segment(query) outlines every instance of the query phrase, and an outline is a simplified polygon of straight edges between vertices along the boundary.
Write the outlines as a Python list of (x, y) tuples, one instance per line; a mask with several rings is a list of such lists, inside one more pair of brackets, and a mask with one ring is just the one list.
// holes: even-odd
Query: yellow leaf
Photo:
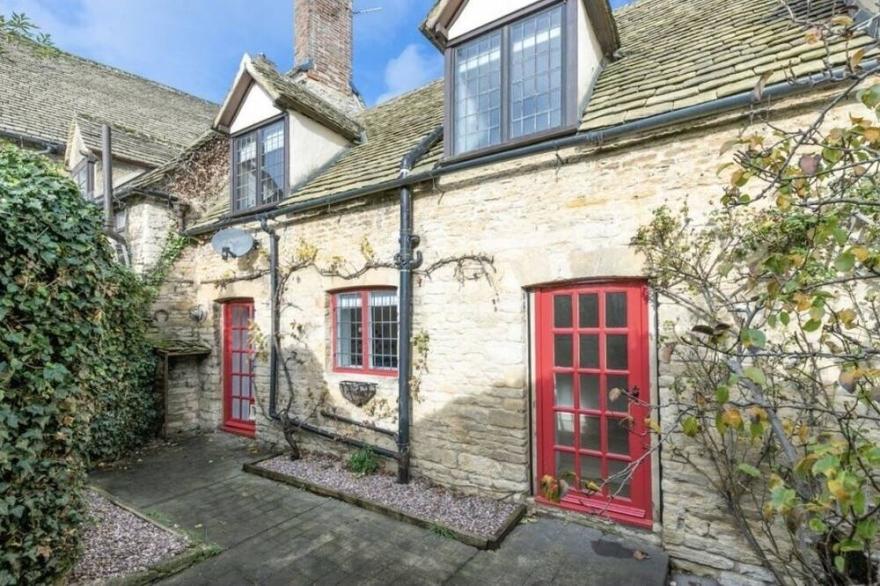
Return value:
[(860, 48), (852, 54), (849, 58), (849, 62), (851, 70), (855, 71), (864, 57), (865, 53), (864, 48)]
[(828, 479), (827, 484), (830, 493), (841, 503), (846, 503), (849, 499), (849, 494), (844, 487), (843, 482), (837, 479)]
[(857, 318), (857, 314), (853, 309), (847, 308), (837, 313), (837, 317), (841, 323), (848, 327), (852, 326)]
[(869, 127), (864, 130), (864, 136), (866, 140), (873, 144), (880, 141), (880, 128), (876, 127)]
[(646, 426), (647, 426), (654, 432), (659, 434), (661, 432), (661, 428), (659, 424), (654, 420), (650, 418), (646, 418), (645, 421)]
[(812, 299), (808, 295), (798, 292), (793, 295), (793, 299), (796, 304), (796, 308), (798, 312), (802, 312), (808, 310), (812, 305)]
[(850, 253), (860, 262), (864, 262), (870, 255), (870, 251), (866, 247), (862, 246), (856, 246), (850, 249)]
[(777, 196), (776, 203), (780, 210), (785, 211), (791, 208), (791, 199), (788, 195), (781, 193)]
[(727, 426), (735, 428), (740, 428), (743, 424), (743, 419), (741, 414), (738, 409), (732, 407), (725, 409), (721, 419)]

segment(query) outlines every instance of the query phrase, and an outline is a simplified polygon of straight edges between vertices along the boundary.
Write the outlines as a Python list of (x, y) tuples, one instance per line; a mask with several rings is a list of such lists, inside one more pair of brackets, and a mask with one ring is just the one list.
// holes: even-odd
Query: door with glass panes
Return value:
[(649, 527), (651, 523), (651, 470), (649, 453), (650, 440), (645, 421), (650, 414), (649, 399), (647, 288), (643, 282), (610, 282), (542, 290), (537, 293), (537, 424), (539, 481), (547, 475), (557, 480), (562, 489), (558, 504), (567, 508), (606, 515), (622, 522)]
[(250, 337), (250, 325), (254, 316), (254, 302), (249, 301), (233, 301), (224, 304), (224, 338), (223, 342), (224, 376), (224, 418), (223, 425), (226, 430), (251, 436), (255, 429), (254, 414), (254, 352)]

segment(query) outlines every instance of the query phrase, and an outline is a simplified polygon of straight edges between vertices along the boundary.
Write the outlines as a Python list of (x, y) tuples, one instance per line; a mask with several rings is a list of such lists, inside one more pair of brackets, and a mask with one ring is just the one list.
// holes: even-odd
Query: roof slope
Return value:
[[(621, 38), (621, 55), (602, 70), (581, 124), (581, 130), (600, 129), (753, 90), (759, 79), (767, 72), (766, 84), (823, 71), (824, 45), (807, 43), (804, 30), (793, 23), (775, 0), (641, 0), (614, 13)], [(367, 131), (367, 143), (354, 147), (287, 197), (287, 201), (308, 199), (382, 183), (396, 178), (401, 157), (443, 120), (443, 83), (434, 82), (403, 96), (365, 111), (361, 120)], [(844, 10), (844, 0), (791, 0), (800, 17), (807, 16), (807, 5), (811, 6), (809, 18), (827, 18)], [(436, 145), (418, 165), (419, 170), (436, 165), (442, 153), (442, 145)], [(224, 203), (201, 221), (207, 223), (228, 215), (228, 196)], [(850, 50), (875, 42), (864, 34), (850, 40)], [(831, 63), (844, 63), (844, 47), (833, 47)], [(869, 48), (866, 57), (880, 54), (876, 48)]]
[[(614, 13), (621, 37), (621, 57), (607, 65), (599, 77), (583, 120), (582, 129), (600, 128), (643, 118), (751, 90), (763, 75), (767, 74), (766, 83), (770, 84), (823, 71), (824, 45), (806, 43), (804, 30), (791, 22), (789, 15), (777, 0), (640, 0)], [(790, 3), (799, 18), (826, 19), (845, 12), (845, 3), (840, 0), (795, 0)], [(832, 47), (831, 62), (837, 65), (845, 63), (846, 47), (841, 43)], [(863, 35), (850, 41), (850, 50), (875, 42), (869, 36)]]
[(177, 146), (178, 150), (193, 142), (210, 126), (217, 109), (215, 104), (132, 74), (63, 52), (57, 52), (47, 55), (29, 41), (22, 40), (16, 43), (3, 42), (3, 54), (0, 58), (0, 134), (9, 133), (26, 136), (57, 144), (66, 144), (70, 126), (75, 115), (85, 114), (151, 137), (156, 141)]
[[(170, 160), (181, 151), (181, 145), (168, 143), (160, 139), (117, 124), (111, 124), (112, 132), (112, 151), (114, 158), (120, 158), (132, 161), (145, 163), (151, 166), (158, 166)], [(84, 145), (94, 153), (101, 153), (103, 148), (102, 141), (102, 121), (87, 115), (80, 114), (75, 117), (75, 122), (79, 129)]]

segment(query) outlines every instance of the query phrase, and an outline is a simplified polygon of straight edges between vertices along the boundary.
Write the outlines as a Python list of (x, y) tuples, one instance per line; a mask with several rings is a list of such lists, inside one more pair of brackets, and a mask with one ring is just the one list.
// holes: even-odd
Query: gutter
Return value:
[(60, 154), (65, 148), (65, 144), (49, 141), (33, 136), (4, 130), (0, 130), (0, 137), (4, 137), (11, 140), (17, 141), (20, 143), (27, 143), (43, 147), (45, 151), (41, 154)]
[[(770, 99), (787, 97), (809, 89), (844, 81), (849, 73), (846, 67), (839, 68), (795, 80), (781, 82), (765, 87), (759, 100), (753, 91), (749, 91), (606, 128), (578, 133), (564, 137), (524, 146), (466, 160), (453, 162), (416, 174), (401, 175), (396, 179), (275, 208), (266, 215), (271, 218), (310, 211), (350, 201), (364, 196), (393, 190), (431, 180), (459, 171), (570, 147), (600, 145), (610, 140), (695, 120), (762, 103)], [(189, 230), (187, 234), (193, 236), (213, 232), (225, 227), (254, 221), (254, 216), (241, 216)], [(878, 65), (879, 60), (872, 60), (862, 67), (867, 68)]]

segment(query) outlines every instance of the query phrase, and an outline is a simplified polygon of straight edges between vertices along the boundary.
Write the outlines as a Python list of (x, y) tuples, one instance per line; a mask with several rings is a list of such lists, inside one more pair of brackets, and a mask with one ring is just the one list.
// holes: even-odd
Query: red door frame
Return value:
[[(254, 368), (253, 359), (254, 351), (250, 341), (248, 327), (254, 316), (254, 305), (252, 300), (236, 300), (223, 303), (223, 417), (222, 428), (226, 431), (251, 437), (255, 436), (255, 422), (249, 419), (233, 417), (232, 399), (242, 400), (248, 397), (233, 393), (233, 378), (238, 376), (240, 381), (246, 377), (249, 381), (250, 396), (249, 411), (254, 402)], [(237, 353), (250, 356), (249, 366), (247, 370), (233, 369), (233, 358)], [(248, 319), (248, 325), (243, 327), (233, 323), (234, 312), (235, 308), (242, 308), (247, 311)], [(248, 343), (247, 348), (237, 348), (234, 344), (236, 331), (241, 332), (248, 332)]]
[[(651, 441), (645, 422), (651, 411), (645, 406), (629, 402), (629, 414), (632, 418), (628, 459), (608, 453), (607, 424), (617, 418), (608, 415), (608, 392), (605, 375), (627, 373), (630, 392), (637, 387), (640, 402), (650, 403), (648, 311), (648, 289), (643, 281), (620, 280), (540, 289), (536, 293), (536, 318), (537, 414), (536, 423), (538, 479), (546, 475), (556, 476), (555, 451), (576, 453), (575, 468), (579, 470), (579, 454), (601, 456), (601, 474), (607, 478), (608, 460), (631, 461), (644, 457), (630, 480), (630, 498), (612, 498), (606, 486), (600, 494), (584, 492), (572, 488), (557, 504), (541, 496), (536, 497), (540, 502), (587, 513), (600, 514), (622, 523), (648, 528), (652, 527), (652, 505), (651, 458), (647, 454)], [(606, 334), (627, 333), (628, 370), (608, 370), (605, 349)], [(627, 322), (624, 328), (608, 328), (605, 324), (606, 293), (625, 293), (627, 301)], [(580, 449), (580, 413), (600, 417), (600, 451)], [(580, 334), (599, 334), (599, 369), (579, 368)], [(599, 410), (592, 410), (580, 407), (580, 373), (599, 375)], [(555, 445), (555, 412), (574, 412), (574, 449)], [(595, 293), (598, 297), (598, 327), (580, 328), (578, 300), (581, 293)], [(554, 405), (555, 373), (572, 373), (572, 408), (560, 408)], [(572, 368), (554, 366), (554, 334), (572, 335)], [(554, 327), (554, 296), (571, 296), (571, 327)]]

